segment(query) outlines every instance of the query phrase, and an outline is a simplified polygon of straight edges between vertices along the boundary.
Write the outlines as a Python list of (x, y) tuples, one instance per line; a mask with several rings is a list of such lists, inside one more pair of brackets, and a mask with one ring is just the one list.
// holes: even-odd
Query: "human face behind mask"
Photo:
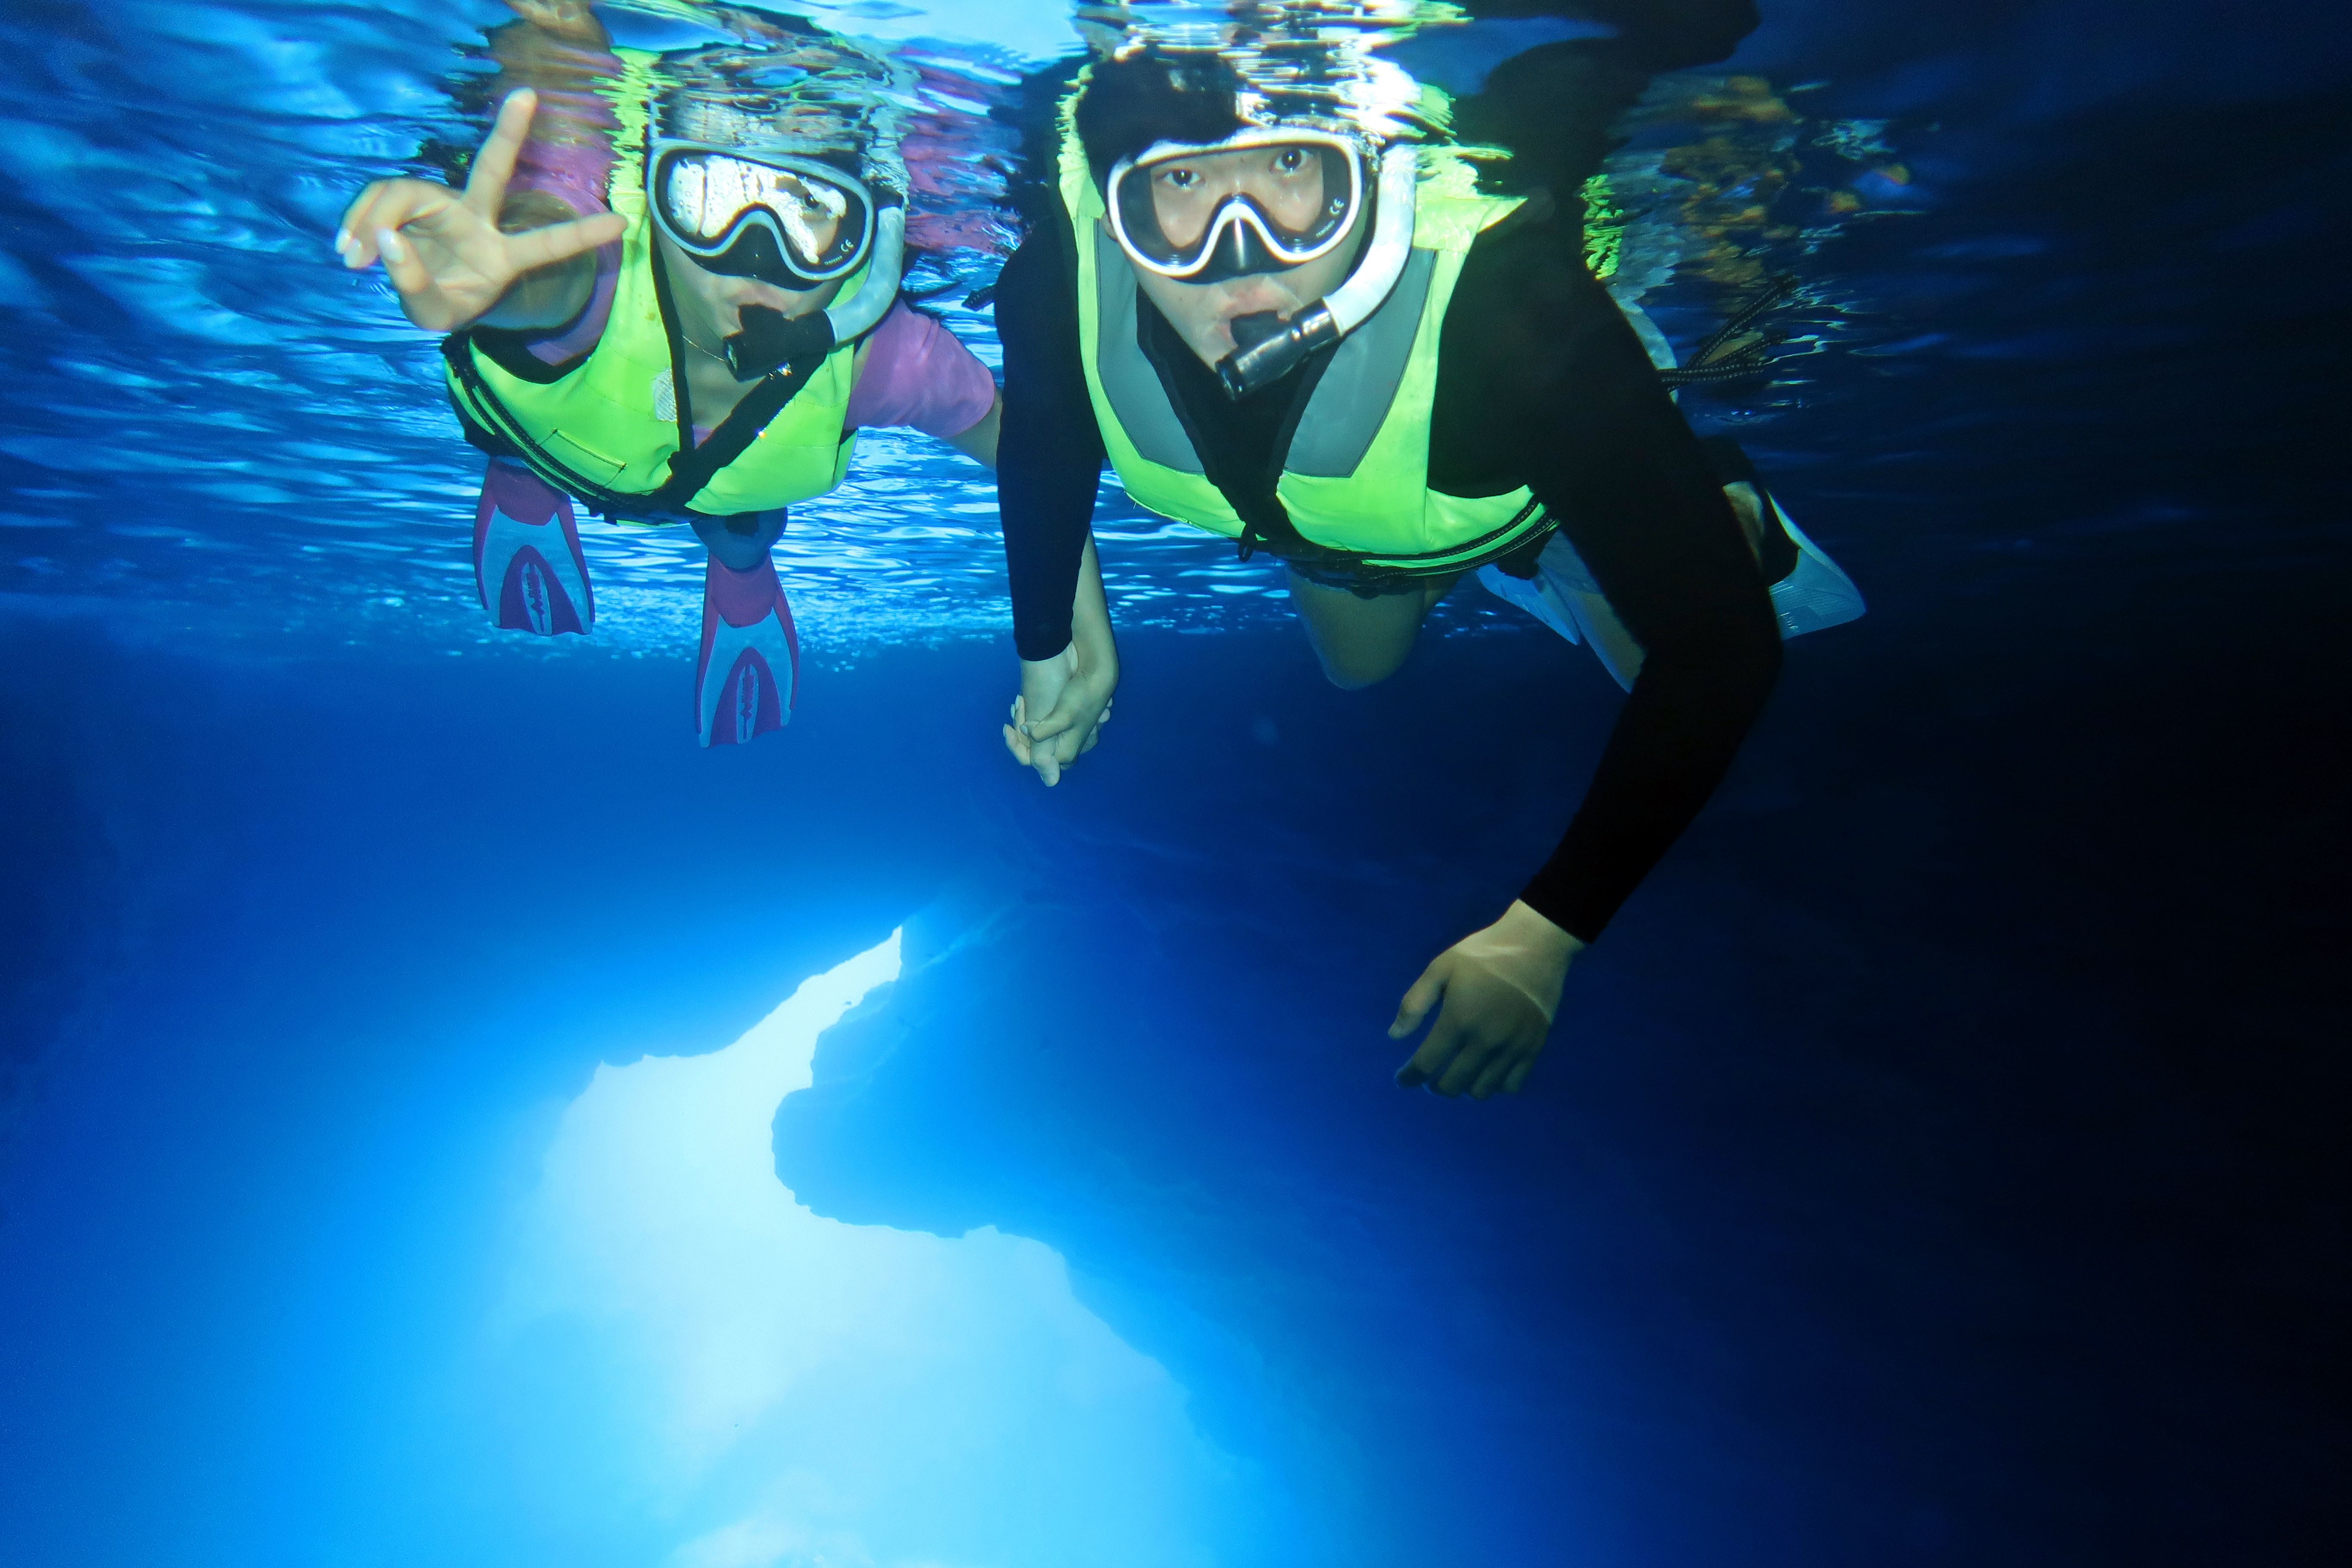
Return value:
[(1278, 259), (1293, 263), (1307, 259), (1331, 241), (1333, 228), (1343, 227), (1360, 195), (1360, 166), (1351, 150), (1318, 142), (1281, 142), (1217, 150), (1189, 149), (1166, 151), (1114, 171), (1111, 184), (1123, 243), (1157, 262), (1151, 269), (1192, 279), (1207, 258), (1203, 253), (1230, 237), (1212, 235), (1213, 225), (1245, 226), (1281, 248)]
[(1252, 127), (1219, 142), (1189, 146), (1164, 142), (1115, 165), (1107, 180), (1106, 200), (1112, 234), (1133, 262), (1147, 294), (1203, 362), (1213, 365), (1236, 346), (1231, 324), (1238, 317), (1271, 312), (1286, 321), (1343, 281), (1360, 247), (1365, 202), (1362, 157), (1358, 147), (1323, 132)]
[(782, 152), (748, 155), (690, 142), (656, 141), (647, 164), (648, 207), (657, 231), (714, 274), (756, 277), (786, 290), (804, 290), (847, 275), (861, 263), (875, 237), (876, 205), (871, 193), (860, 179), (823, 163)]
[(847, 277), (867, 258), (875, 237), (875, 199), (861, 180), (827, 164), (791, 153), (745, 153), (688, 142), (656, 141), (649, 154), (646, 186), (655, 230), (688, 341), (714, 358), (727, 341), (743, 330), (742, 312), (756, 307), (790, 318), (814, 314), (834, 301)]
[(824, 309), (838, 295), (843, 282), (834, 279), (806, 290), (788, 290), (753, 278), (721, 275), (708, 271), (665, 236), (657, 236), (674, 298), (698, 347), (710, 348), (741, 330), (740, 312), (747, 307), (762, 307), (790, 317), (807, 315)]
[(1363, 224), (1360, 215), (1336, 247), (1317, 258), (1282, 270), (1253, 273), (1207, 284), (1187, 283), (1139, 268), (1137, 275), (1144, 294), (1168, 320), (1203, 364), (1213, 367), (1238, 346), (1230, 327), (1235, 318), (1271, 310), (1286, 321), (1339, 287), (1348, 275), (1361, 247)]

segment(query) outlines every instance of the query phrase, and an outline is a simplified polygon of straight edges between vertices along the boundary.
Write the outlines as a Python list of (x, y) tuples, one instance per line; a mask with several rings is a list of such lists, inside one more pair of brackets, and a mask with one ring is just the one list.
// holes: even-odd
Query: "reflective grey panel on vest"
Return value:
[(1412, 351), (1434, 268), (1436, 252), (1414, 248), (1395, 288), (1374, 313), (1343, 340), (1325, 371), (1298, 425), (1283, 464), (1284, 470), (1308, 478), (1346, 478), (1355, 473), (1388, 413)]
[(1204, 475), (1204, 468), (1156, 372), (1142, 352), (1138, 337), (1138, 283), (1134, 270), (1115, 240), (1098, 224), (1095, 226), (1097, 280), (1097, 374), (1112, 410), (1128, 438), (1144, 459), (1187, 474)]

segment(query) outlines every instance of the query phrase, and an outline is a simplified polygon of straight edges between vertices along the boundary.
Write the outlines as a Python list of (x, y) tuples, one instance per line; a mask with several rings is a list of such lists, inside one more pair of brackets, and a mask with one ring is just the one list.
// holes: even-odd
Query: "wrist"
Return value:
[(1061, 647), (1055, 652), (1039, 657), (1031, 657), (1023, 653), (1020, 661), (1025, 669), (1043, 670), (1062, 665), (1073, 657), (1075, 649), (1075, 640), (1065, 641)]
[(1080, 616), (1074, 623), (1072, 647), (1082, 660), (1091, 666), (1098, 666), (1116, 660), (1116, 646), (1114, 635), (1107, 616)]
[(1071, 619), (1041, 616), (1024, 618), (1016, 613), (1012, 629), (1016, 656), (1025, 664), (1043, 664), (1057, 658), (1068, 648), (1073, 639), (1074, 626)]
[(1565, 965), (1590, 945), (1551, 921), (1521, 900), (1515, 900), (1492, 929), (1499, 934)]

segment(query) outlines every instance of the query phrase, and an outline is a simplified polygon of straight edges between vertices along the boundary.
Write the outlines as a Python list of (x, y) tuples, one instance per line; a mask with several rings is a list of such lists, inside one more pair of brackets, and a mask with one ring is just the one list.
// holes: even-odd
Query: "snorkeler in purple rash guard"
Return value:
[(786, 724), (798, 687), (798, 635), (771, 555), (791, 505), (840, 483), (859, 426), (911, 426), (993, 466), (998, 405), (992, 376), (949, 331), (897, 299), (905, 234), (905, 171), (873, 123), (852, 123), (830, 143), (809, 144), (807, 118), (748, 112), (719, 92), (706, 101), (674, 84), (645, 107), (646, 158), (623, 161), (614, 152), (624, 64), (586, 5), (515, 3), (521, 18), (491, 34), (509, 93), (462, 188), (405, 178), (372, 184), (349, 207), (335, 243), (348, 268), (383, 263), (412, 322), (444, 333), (449, 392), (469, 440), (490, 455), (473, 532), (478, 593), (494, 625), (544, 635), (589, 631), (596, 613), (573, 502), (625, 521), (687, 523), (708, 549), (695, 710), (703, 745), (740, 743)]

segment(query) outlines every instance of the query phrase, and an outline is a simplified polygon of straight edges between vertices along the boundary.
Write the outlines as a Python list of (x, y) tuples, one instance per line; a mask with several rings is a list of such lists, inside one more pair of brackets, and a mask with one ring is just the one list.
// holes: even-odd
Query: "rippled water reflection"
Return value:
[[(490, 69), (480, 39), (503, 7), (426, 2), (394, 10), (248, 0), (231, 5), (150, 3), (14, 8), (0, 35), (17, 68), (0, 88), (11, 161), (0, 286), (11, 328), (0, 343), (9, 398), (0, 593), (55, 602), (104, 601), (121, 619), (266, 647), (291, 628), (458, 648), (485, 641), (465, 547), (479, 469), (443, 402), (434, 342), (402, 320), (380, 273), (346, 274), (328, 249), (335, 218), (366, 179), (424, 167), (419, 149), (478, 142), (465, 79)], [(1751, 423), (1814, 395), (1807, 355), (1849, 331), (1861, 305), (1838, 282), (1832, 240), (1852, 224), (1922, 201), (1876, 126), (1809, 122), (1802, 97), (1755, 78), (1681, 78), (1664, 85), (1610, 171), (1621, 293), (1643, 300), (1685, 345), (1769, 274), (1801, 277), (1781, 377), (1731, 402), (1711, 395), (1699, 417)], [(849, 484), (795, 512), (778, 555), (816, 658), (843, 658), (874, 643), (1001, 633), (1004, 613), (991, 479), (937, 443), (903, 432), (864, 436)], [(799, 10), (908, 68), (913, 118), (932, 151), (918, 168), (914, 237), (932, 247), (908, 282), (992, 366), (997, 360), (990, 317), (959, 303), (988, 280), (1017, 230), (1003, 202), (1012, 134), (1001, 121), (1023, 76), (1081, 47), (1068, 9), (1050, 3), (912, 6), (866, 3)], [(1138, 512), (1105, 476), (1105, 577), (1123, 625), (1206, 626), (1284, 614), (1278, 575), (1184, 527)], [(584, 530), (601, 610), (595, 642), (627, 652), (674, 646), (693, 637), (701, 553), (677, 533), (589, 521)], [(620, 42), (667, 49), (758, 33), (760, 14), (683, 0), (603, 8)], [(1497, 49), (1528, 41), (1520, 23), (1428, 30), (1398, 52), (1412, 68), (1471, 89)], [(1443, 612), (1457, 629), (1497, 613), (1464, 593)]]

